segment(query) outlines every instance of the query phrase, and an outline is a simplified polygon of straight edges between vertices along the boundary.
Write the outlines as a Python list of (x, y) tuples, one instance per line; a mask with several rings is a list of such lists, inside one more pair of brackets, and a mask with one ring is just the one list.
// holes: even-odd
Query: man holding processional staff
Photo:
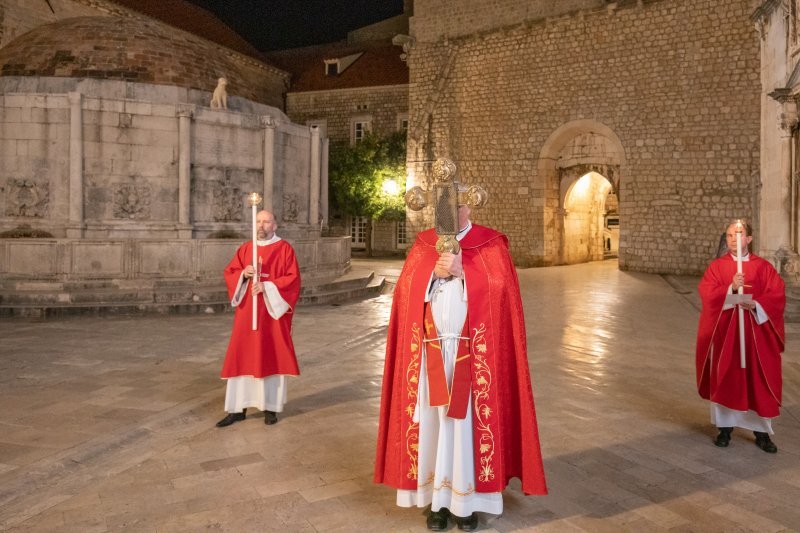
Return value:
[(225, 427), (245, 419), (247, 407), (254, 407), (265, 412), (264, 423), (270, 425), (277, 422), (277, 413), (282, 412), (286, 399), (286, 375), (300, 375), (291, 335), (293, 310), (300, 293), (300, 273), (294, 250), (287, 242), (274, 234), (277, 227), (274, 215), (268, 211), (256, 211), (262, 197), (253, 192), (249, 197), (252, 214), (252, 240), (239, 247), (224, 272), (231, 304), (235, 309), (234, 324), (221, 375), (226, 381), (225, 417), (217, 423), (217, 427)]
[(707, 269), (699, 285), (702, 308), (698, 331), (696, 351), (697, 384), (700, 396), (711, 401), (711, 420), (720, 430), (713, 443), (719, 447), (728, 447), (734, 427), (752, 430), (755, 435), (755, 444), (766, 453), (777, 453), (777, 447), (769, 437), (773, 433), (771, 419), (779, 415), (782, 389), (781, 355), (784, 349), (784, 320), (785, 294), (783, 281), (771, 263), (749, 251), (753, 230), (745, 221), (737, 220), (727, 226), (726, 237), (729, 253), (713, 261)]

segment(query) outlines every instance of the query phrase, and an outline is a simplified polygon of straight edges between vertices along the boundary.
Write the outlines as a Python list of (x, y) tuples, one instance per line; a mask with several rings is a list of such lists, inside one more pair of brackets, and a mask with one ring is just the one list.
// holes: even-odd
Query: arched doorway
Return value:
[[(593, 120), (579, 120), (565, 124), (553, 132), (545, 143), (540, 154), (538, 179), (545, 193), (545, 253), (552, 264), (571, 264), (616, 257), (625, 246), (624, 236), (620, 237), (620, 221), (624, 216), (620, 209), (620, 179), (625, 160), (624, 152), (620, 140), (610, 128)], [(547, 242), (552, 244), (548, 252)]]
[(600, 260), (610, 257), (615, 257), (618, 251), (619, 233), (617, 203), (613, 185), (608, 179), (598, 172), (591, 171), (586, 173), (571, 172), (572, 176), (562, 179), (563, 245), (562, 258), (564, 263), (570, 264)]

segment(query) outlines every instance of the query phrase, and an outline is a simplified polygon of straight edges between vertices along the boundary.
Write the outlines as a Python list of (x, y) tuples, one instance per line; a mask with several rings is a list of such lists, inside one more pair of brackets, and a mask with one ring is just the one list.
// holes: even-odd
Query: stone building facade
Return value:
[[(572, 0), (561, 2), (501, 0), (495, 2), (416, 0), (411, 23), (408, 160), (411, 184), (426, 184), (430, 162), (445, 155), (457, 162), (463, 182), (483, 184), (491, 193), (489, 205), (475, 215), (475, 219), (507, 233), (516, 263), (529, 266), (562, 264), (600, 257), (604, 226), (614, 204), (619, 223), (619, 259), (621, 269), (682, 274), (701, 272), (713, 256), (726, 219), (744, 217), (758, 221), (760, 115), (759, 42), (751, 20), (752, 6), (749, 0), (648, 0), (628, 1)], [(431, 224), (431, 213), (410, 214), (413, 232)]]
[[(408, 128), (408, 68), (401, 58), (404, 50), (387, 40), (362, 42), (352, 34), (351, 42), (324, 45), (273, 53), (269, 57), (277, 65), (293, 73), (291, 87), (286, 96), (286, 114), (296, 123), (319, 126), (323, 138), (327, 137), (331, 143), (331, 151), (338, 145), (357, 142), (364, 133), (370, 132), (383, 136)], [(331, 220), (326, 221), (333, 233), (351, 233), (354, 248), (364, 247), (364, 239), (370, 237), (373, 251), (390, 252), (407, 247), (405, 222), (383, 221), (372, 221), (371, 237), (365, 227), (368, 221), (361, 218), (345, 217), (332, 213)], [(407, 25), (407, 17), (401, 16), (372, 28), (368, 27), (355, 33), (370, 37), (388, 32), (390, 36)], [(336, 72), (325, 70), (333, 67)]]

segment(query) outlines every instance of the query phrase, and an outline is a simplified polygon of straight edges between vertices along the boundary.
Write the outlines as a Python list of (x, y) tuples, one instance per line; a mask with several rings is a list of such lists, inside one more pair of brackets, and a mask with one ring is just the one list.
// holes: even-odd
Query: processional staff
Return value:
[[(260, 274), (258, 266), (257, 241), (257, 206), (262, 202), (262, 198), (260, 194), (254, 192), (249, 195), (248, 199), (251, 206), (252, 214), (252, 264), (254, 271), (251, 281), (253, 285), (260, 281)], [(256, 331), (258, 326), (257, 311), (257, 297), (251, 293), (252, 297), (252, 330)]]
[[(744, 310), (741, 305), (738, 305), (739, 338), (740, 354), (740, 368), (746, 368), (746, 363), (745, 356), (746, 352), (745, 347)], [(741, 219), (737, 219), (736, 226), (736, 234), (737, 274), (742, 274), (742, 241), (743, 225)], [(744, 290), (743, 284), (738, 287), (737, 292), (739, 295), (743, 295)]]
[(425, 190), (418, 186), (413, 187), (405, 194), (405, 203), (411, 210), (418, 211), (429, 205), (434, 205), (434, 225), (436, 233), (439, 237), (436, 244), (436, 249), (438, 253), (448, 252), (456, 254), (461, 250), (456, 236), (459, 232), (458, 205), (467, 205), (473, 208), (481, 208), (488, 202), (488, 194), (482, 187), (474, 185), (466, 187), (455, 180), (456, 166), (454, 162), (446, 158), (439, 158), (432, 164), (432, 174), (434, 182), (432, 190)]

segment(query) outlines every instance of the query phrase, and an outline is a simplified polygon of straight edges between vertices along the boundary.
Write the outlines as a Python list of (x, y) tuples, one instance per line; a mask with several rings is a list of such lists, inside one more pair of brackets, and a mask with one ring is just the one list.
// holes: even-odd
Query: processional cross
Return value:
[(432, 166), (432, 174), (434, 182), (432, 189), (426, 190), (418, 186), (413, 187), (405, 194), (405, 203), (411, 210), (418, 211), (429, 205), (434, 205), (434, 227), (439, 238), (436, 244), (436, 249), (438, 253), (448, 252), (456, 254), (461, 250), (456, 237), (459, 231), (458, 205), (467, 205), (476, 209), (484, 206), (488, 200), (488, 194), (481, 186), (473, 185), (468, 187), (455, 180), (456, 166), (452, 160), (445, 158), (438, 158)]

